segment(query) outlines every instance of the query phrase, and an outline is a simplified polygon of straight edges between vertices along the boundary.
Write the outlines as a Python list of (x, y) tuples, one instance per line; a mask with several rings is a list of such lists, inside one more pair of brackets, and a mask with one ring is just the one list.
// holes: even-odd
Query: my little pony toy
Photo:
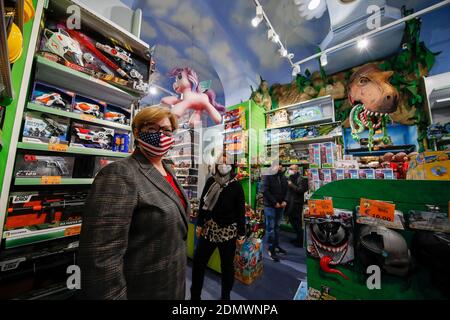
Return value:
[(225, 107), (215, 101), (216, 96), (213, 90), (208, 89), (204, 90), (198, 80), (198, 77), (196, 72), (190, 68), (187, 67), (183, 68), (174, 68), (169, 72), (169, 76), (176, 79), (173, 85), (175, 92), (181, 95), (181, 100), (177, 97), (170, 96), (162, 98), (161, 102), (168, 105), (172, 106), (172, 111), (176, 116), (181, 117), (189, 110), (195, 110), (189, 121), (189, 124), (192, 128), (196, 124), (201, 122), (201, 116), (202, 112), (206, 111), (216, 125), (222, 123), (222, 115), (225, 111)]

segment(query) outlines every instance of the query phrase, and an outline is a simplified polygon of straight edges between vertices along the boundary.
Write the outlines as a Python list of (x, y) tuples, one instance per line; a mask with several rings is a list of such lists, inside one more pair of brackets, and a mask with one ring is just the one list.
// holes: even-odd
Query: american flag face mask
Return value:
[(137, 140), (139, 144), (139, 147), (151, 157), (162, 157), (167, 154), (174, 144), (175, 140), (173, 136), (168, 136), (160, 132), (151, 133), (145, 132), (140, 132)]

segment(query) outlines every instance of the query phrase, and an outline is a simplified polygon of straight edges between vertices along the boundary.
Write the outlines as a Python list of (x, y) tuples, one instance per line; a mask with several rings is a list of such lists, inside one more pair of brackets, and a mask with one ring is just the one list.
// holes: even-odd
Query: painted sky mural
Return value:
[[(278, 54), (276, 45), (267, 40), (267, 29), (261, 25), (254, 29), (249, 22), (256, 15), (253, 0), (124, 0), (122, 2), (134, 9), (141, 8), (143, 12), (142, 38), (150, 44), (157, 44), (156, 54), (158, 72), (156, 83), (172, 91), (172, 80), (168, 78), (167, 72), (175, 66), (188, 66), (196, 70), (201, 81), (212, 80), (212, 88), (217, 94), (217, 100), (224, 105), (230, 106), (248, 98), (251, 92), (250, 86), (257, 87), (260, 75), (270, 83), (289, 83), (292, 79), (290, 64)], [(295, 56), (294, 61), (307, 57), (317, 52), (318, 45), (328, 33), (330, 26), (328, 11), (318, 19), (307, 20), (300, 16), (296, 3), (292, 0), (260, 0), (266, 12), (280, 36), (281, 40)], [(444, 51), (438, 58), (433, 73), (450, 71), (448, 64), (450, 58), (450, 6), (423, 17), (422, 37), (432, 51)], [(418, 10), (440, 1), (436, 0), (387, 0), (388, 4), (398, 7), (406, 6)], [(166, 94), (162, 93), (145, 98), (144, 103), (158, 103), (160, 98)], [(301, 67), (314, 71), (318, 69), (318, 63), (314, 61)]]

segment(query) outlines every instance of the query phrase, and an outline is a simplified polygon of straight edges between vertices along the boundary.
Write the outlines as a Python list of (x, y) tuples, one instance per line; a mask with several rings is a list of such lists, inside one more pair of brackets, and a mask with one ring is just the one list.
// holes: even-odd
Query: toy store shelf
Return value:
[(79, 234), (81, 228), (81, 224), (76, 224), (74, 225), (38, 230), (21, 229), (19, 230), (5, 231), (3, 234), (3, 239), (5, 239), (5, 246), (7, 249), (50, 240), (62, 238)]
[(94, 118), (95, 117), (89, 118), (83, 115), (54, 108), (48, 107), (33, 103), (28, 103), (27, 109), (31, 110), (38, 111), (45, 113), (52, 114), (82, 121), (90, 123), (98, 124), (109, 127), (114, 128), (120, 129), (128, 131), (132, 131), (130, 126), (120, 124), (105, 120)]
[(265, 131), (269, 131), (278, 129), (294, 127), (298, 127), (314, 125), (327, 124), (335, 124), (334, 119), (331, 117), (327, 118), (325, 118), (317, 120), (305, 122), (298, 123), (285, 125), (281, 126), (278, 126), (270, 128), (266, 128)]
[(293, 144), (309, 144), (313, 143), (326, 142), (342, 136), (343, 135), (325, 135), (320, 137), (312, 138), (307, 138), (299, 139), (291, 141), (279, 142), (280, 143), (267, 144), (267, 147), (278, 146), (276, 145)]
[(5, 16), (4, 3), (3, 0), (0, 4), (0, 98), (4, 96), (7, 98), (12, 99), (14, 94), (13, 90), (11, 72), (9, 60), (8, 47), (8, 38), (6, 28), (6, 21), (4, 18)]
[(183, 143), (179, 144), (174, 145), (173, 149), (174, 147), (174, 149), (178, 148), (189, 147), (194, 146), (192, 147), (197, 147), (200, 145), (196, 143)]
[(108, 83), (55, 62), (40, 56), (36, 56), (36, 79), (44, 81), (56, 86), (67, 88), (76, 92), (103, 100), (119, 106), (127, 107), (131, 105), (136, 98), (136, 97)]
[[(310, 164), (309, 161), (308, 161), (304, 160), (306, 161), (289, 162), (283, 162), (280, 164), (284, 166), (297, 165), (308, 165)], [(273, 165), (269, 163), (265, 163), (265, 164), (262, 165), (264, 166), (269, 166)]]
[(131, 33), (115, 23), (98, 14), (87, 5), (85, 1), (75, 0), (58, 0), (56, 1), (50, 1), (49, 9), (55, 12), (56, 15), (61, 17), (67, 15), (67, 10), (69, 6), (76, 5), (80, 10), (83, 26), (93, 30), (97, 30), (102, 33), (105, 37), (117, 40), (123, 46), (130, 47), (130, 51), (144, 58), (150, 59), (147, 55), (149, 49), (149, 45)]
[[(62, 153), (82, 154), (85, 155), (104, 156), (117, 157), (124, 158), (129, 156), (129, 153), (124, 153), (98, 149), (88, 148), (72, 147), (68, 147), (66, 151)], [(18, 142), (18, 149), (31, 150), (41, 151), (54, 152), (58, 151), (49, 150), (49, 144), (28, 143), (22, 142)]]
[(237, 128), (239, 129), (232, 129), (223, 131), (223, 134), (227, 134), (232, 133), (241, 132), (244, 130), (241, 128)]
[(402, 146), (393, 146), (381, 148), (377, 150), (373, 149), (372, 151), (369, 151), (368, 148), (350, 149), (346, 149), (345, 152), (347, 154), (357, 156), (378, 156), (383, 155), (388, 152), (395, 153), (404, 152), (408, 154), (409, 153), (413, 152), (415, 149), (415, 145), (404, 145)]
[[(16, 178), (15, 181), (14, 185), (17, 186), (33, 186), (44, 185), (42, 182), (41, 178)], [(94, 179), (86, 179), (66, 178), (62, 178), (59, 184), (57, 185), (89, 185), (93, 183)]]
[(311, 105), (313, 106), (321, 103), (322, 102), (330, 102), (331, 98), (330, 94), (329, 96), (325, 96), (317, 98), (302, 102), (294, 104), (279, 108), (271, 110), (265, 112), (263, 113), (268, 114), (276, 112), (281, 110), (285, 110), (301, 108), (308, 107), (306, 106)]

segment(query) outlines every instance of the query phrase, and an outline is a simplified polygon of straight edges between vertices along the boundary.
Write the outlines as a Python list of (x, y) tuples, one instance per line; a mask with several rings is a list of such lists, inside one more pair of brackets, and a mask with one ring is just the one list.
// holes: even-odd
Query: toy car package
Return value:
[(31, 98), (31, 102), (42, 105), (48, 107), (56, 108), (61, 109), (67, 111), (72, 111), (73, 97), (76, 95), (72, 92), (61, 89), (42, 82), (35, 82)]
[(378, 219), (374, 217), (363, 215), (360, 214), (359, 206), (357, 206), (356, 209), (356, 221), (358, 224), (362, 224), (376, 226), (382, 226), (388, 228), (402, 230), (404, 230), (404, 217), (402, 212), (398, 210), (394, 210), (394, 221), (392, 222), (381, 219)]
[(413, 210), (409, 212), (408, 219), (408, 224), (409, 228), (414, 229), (450, 233), (450, 220), (446, 213), (439, 212), (435, 212), (417, 211)]
[(74, 122), (72, 125), (72, 130), (70, 146), (77, 147), (95, 148), (96, 149), (112, 150), (112, 146), (114, 138), (114, 129), (98, 127), (93, 125), (78, 123)]
[(58, 176), (71, 178), (72, 176), (74, 164), (74, 157), (69, 157), (53, 156), (29, 154), (18, 154), (17, 156), (15, 168), (15, 176), (22, 178), (38, 178), (46, 176)]
[(25, 121), (23, 131), (23, 135), (22, 142), (43, 143), (57, 143), (68, 144), (68, 135), (70, 119), (54, 115), (31, 111), (25, 113)]

